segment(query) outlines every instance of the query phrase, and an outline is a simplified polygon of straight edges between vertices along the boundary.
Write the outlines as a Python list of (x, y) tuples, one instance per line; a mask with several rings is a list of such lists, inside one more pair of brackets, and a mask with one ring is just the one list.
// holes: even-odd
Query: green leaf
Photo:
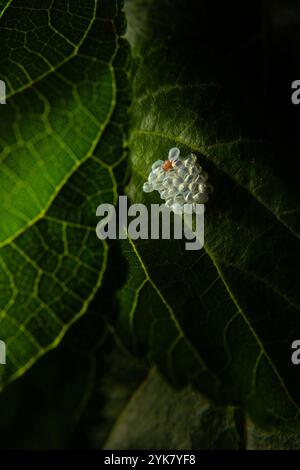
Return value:
[[(168, 21), (169, 3), (162, 0), (157, 4), (146, 2), (143, 22), (134, 31), (141, 2), (128, 2), (129, 36), (136, 44), (136, 71), (134, 83), (134, 122), (130, 142), (133, 173), (128, 192), (132, 200), (146, 203), (159, 202), (158, 194), (144, 195), (141, 188), (154, 161), (165, 157), (171, 147), (178, 146), (184, 156), (193, 150), (198, 156), (198, 161), (208, 173), (215, 191), (205, 211), (205, 247), (199, 252), (187, 252), (180, 241), (124, 241), (124, 251), (129, 264), (129, 280), (120, 295), (121, 307), (120, 328), (138, 348), (142, 348), (172, 383), (194, 382), (203, 393), (220, 403), (241, 405), (259, 424), (271, 426), (292, 426), (297, 422), (299, 413), (299, 375), (291, 362), (291, 342), (300, 335), (299, 312), (299, 199), (291, 172), (278, 163), (278, 156), (272, 143), (266, 142), (259, 126), (261, 119), (268, 119), (257, 99), (252, 59), (251, 39), (243, 36), (240, 40), (245, 68), (241, 73), (239, 49), (231, 50), (232, 45), (225, 35), (223, 45), (213, 43), (212, 22), (206, 22), (207, 3), (203, 1), (203, 17), (194, 14), (194, 25), (186, 24), (185, 15), (193, 22), (191, 11), (185, 12), (181, 0), (172, 3), (172, 22)], [(193, 47), (196, 35), (201, 39), (202, 47)], [(190, 31), (190, 37), (179, 28), (181, 24)]]
[(103, 202), (116, 202), (117, 186), (123, 182), (126, 156), (126, 137), (129, 88), (128, 81), (129, 48), (127, 42), (121, 37), (124, 31), (124, 18), (121, 1), (89, 2), (85, 4), (80, 1), (65, 2), (45, 0), (39, 7), (35, 1), (15, 1), (7, 4), (0, 21), (0, 39), (3, 46), (0, 65), (1, 77), (7, 83), (7, 104), (0, 107), (0, 142), (1, 160), (0, 183), (0, 211), (2, 219), (0, 231), (0, 279), (1, 293), (0, 336), (7, 344), (7, 365), (1, 368), (1, 386), (21, 375), (45, 352), (58, 345), (68, 328), (84, 313), (99, 287), (106, 267), (107, 245), (98, 240), (95, 233), (97, 221), (95, 214), (97, 206)]

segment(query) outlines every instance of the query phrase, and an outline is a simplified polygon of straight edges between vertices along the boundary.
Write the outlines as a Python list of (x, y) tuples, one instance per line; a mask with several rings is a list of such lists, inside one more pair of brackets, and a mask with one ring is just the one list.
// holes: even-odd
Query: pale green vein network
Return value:
[(1, 18), (3, 14), (4, 14), (6, 9), (9, 7), (13, 0), (1, 0), (0, 5), (0, 18)]
[[(0, 205), (3, 230), (12, 230), (0, 241), (0, 338), (7, 343), (7, 366), (0, 370), (0, 388), (22, 375), (44, 354), (58, 345), (67, 331), (86, 311), (102, 283), (107, 264), (108, 246), (96, 237), (96, 208), (102, 202), (116, 203), (118, 188), (115, 172), (121, 177), (126, 156), (127, 134), (126, 121), (129, 86), (124, 77), (128, 78), (128, 45), (121, 37), (124, 29), (123, 14), (119, 8), (120, 2), (93, 2), (93, 12), (91, 21), (79, 16), (75, 19), (85, 25), (85, 30), (73, 53), (62, 62), (8, 98), (7, 105), (0, 107), (0, 178), (2, 195)], [(101, 11), (104, 11), (106, 27), (114, 33), (105, 35), (101, 29)], [(116, 85), (122, 76), (122, 88)], [(51, 6), (58, 5), (57, 0), (52, 0)], [(16, 14), (20, 14), (21, 8), (16, 8)], [(75, 0), (72, 9), (76, 7)]]

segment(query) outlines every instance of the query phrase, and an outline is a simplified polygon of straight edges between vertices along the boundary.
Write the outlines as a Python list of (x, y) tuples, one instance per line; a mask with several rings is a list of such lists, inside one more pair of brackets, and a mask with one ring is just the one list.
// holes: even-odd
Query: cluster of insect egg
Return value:
[(193, 210), (195, 211), (195, 204), (203, 204), (208, 201), (209, 195), (212, 190), (212, 186), (206, 183), (208, 177), (197, 162), (196, 156), (192, 154), (184, 158), (180, 158), (180, 150), (177, 148), (173, 148), (169, 151), (168, 160), (157, 160), (153, 165), (147, 181), (143, 186), (143, 191), (146, 192), (157, 190), (168, 208), (176, 213), (183, 213), (185, 204), (193, 204)]

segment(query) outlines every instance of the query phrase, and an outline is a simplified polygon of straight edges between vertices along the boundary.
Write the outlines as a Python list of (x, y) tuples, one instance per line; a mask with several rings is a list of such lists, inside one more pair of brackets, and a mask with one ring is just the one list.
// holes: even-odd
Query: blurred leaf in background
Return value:
[[(299, 375), (290, 360), (292, 341), (299, 336), (299, 237), (297, 176), (293, 164), (293, 148), (290, 142), (281, 164), (289, 127), (270, 98), (276, 85), (272, 73), (276, 29), (270, 36), (268, 27), (275, 25), (279, 7), (258, 1), (223, 4), (207, 0), (190, 1), (187, 9), (185, 0), (126, 0), (125, 6), (128, 28), (124, 39), (126, 21), (121, 0), (73, 0), (71, 6), (65, 1), (0, 1), (0, 78), (8, 83), (8, 104), (0, 107), (0, 207), (2, 219), (0, 231), (0, 338), (7, 342), (7, 366), (0, 368), (1, 386), (13, 381), (0, 394), (0, 448), (212, 449), (299, 448)], [(130, 241), (103, 244), (95, 236), (97, 206), (103, 202), (115, 203), (124, 186), (132, 202), (159, 203), (158, 195), (143, 194), (141, 188), (155, 159), (165, 158), (170, 147), (177, 145), (184, 154), (194, 151), (215, 189), (205, 211), (205, 247), (198, 253), (187, 252), (182, 241)], [(128, 179), (128, 147), (131, 173)]]

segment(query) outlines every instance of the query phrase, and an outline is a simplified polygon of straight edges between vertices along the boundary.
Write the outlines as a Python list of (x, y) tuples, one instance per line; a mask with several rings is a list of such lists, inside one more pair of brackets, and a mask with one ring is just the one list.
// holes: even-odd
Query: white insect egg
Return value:
[(179, 203), (183, 203), (182, 204), (184, 203), (184, 198), (183, 194), (176, 194), (175, 197), (175, 201)]
[(155, 181), (156, 184), (159, 188), (160, 186), (163, 187), (164, 177), (162, 177), (159, 175), (158, 175)]
[(164, 180), (165, 179), (161, 176), (158, 176), (156, 180), (156, 184), (158, 187), (162, 186), (162, 184)]
[(208, 196), (212, 190), (212, 186), (205, 183), (208, 176), (197, 162), (197, 158), (193, 153), (184, 158), (180, 157), (180, 150), (176, 147), (169, 149), (167, 160), (158, 160), (152, 165), (148, 180), (143, 186), (143, 192), (150, 192), (156, 189), (159, 193), (161, 198), (166, 201), (166, 206), (176, 213), (183, 213), (187, 204), (190, 204), (194, 212), (196, 211), (196, 204), (204, 203), (208, 201)]
[(148, 177), (148, 180), (149, 182), (154, 181), (156, 180), (156, 176), (154, 172), (151, 171)]
[(196, 194), (193, 196), (193, 200), (194, 202), (199, 204), (203, 202), (203, 199), (204, 195), (200, 193), (197, 194)]
[(187, 173), (186, 169), (185, 169), (183, 165), (182, 169), (180, 166), (179, 169), (177, 171), (178, 178), (179, 177), (183, 179), (186, 177)]
[(169, 193), (173, 195), (175, 198), (175, 196), (177, 193), (177, 187), (173, 186), (170, 186), (170, 188), (168, 188)]
[(184, 161), (184, 165), (187, 167), (194, 164), (194, 159), (190, 156), (188, 156)]
[(152, 172), (155, 178), (155, 181), (158, 182), (163, 176), (157, 167), (154, 171), (153, 169)]
[(197, 193), (193, 195), (193, 201), (194, 203), (198, 203), (198, 202), (200, 198), (200, 194), (198, 193)]
[(193, 165), (189, 165), (191, 166), (188, 166), (188, 170), (189, 174), (193, 176), (194, 177), (196, 177), (199, 173), (199, 171), (197, 167)]
[(166, 178), (165, 178), (162, 183), (162, 186), (167, 189), (170, 185), (172, 183)]

